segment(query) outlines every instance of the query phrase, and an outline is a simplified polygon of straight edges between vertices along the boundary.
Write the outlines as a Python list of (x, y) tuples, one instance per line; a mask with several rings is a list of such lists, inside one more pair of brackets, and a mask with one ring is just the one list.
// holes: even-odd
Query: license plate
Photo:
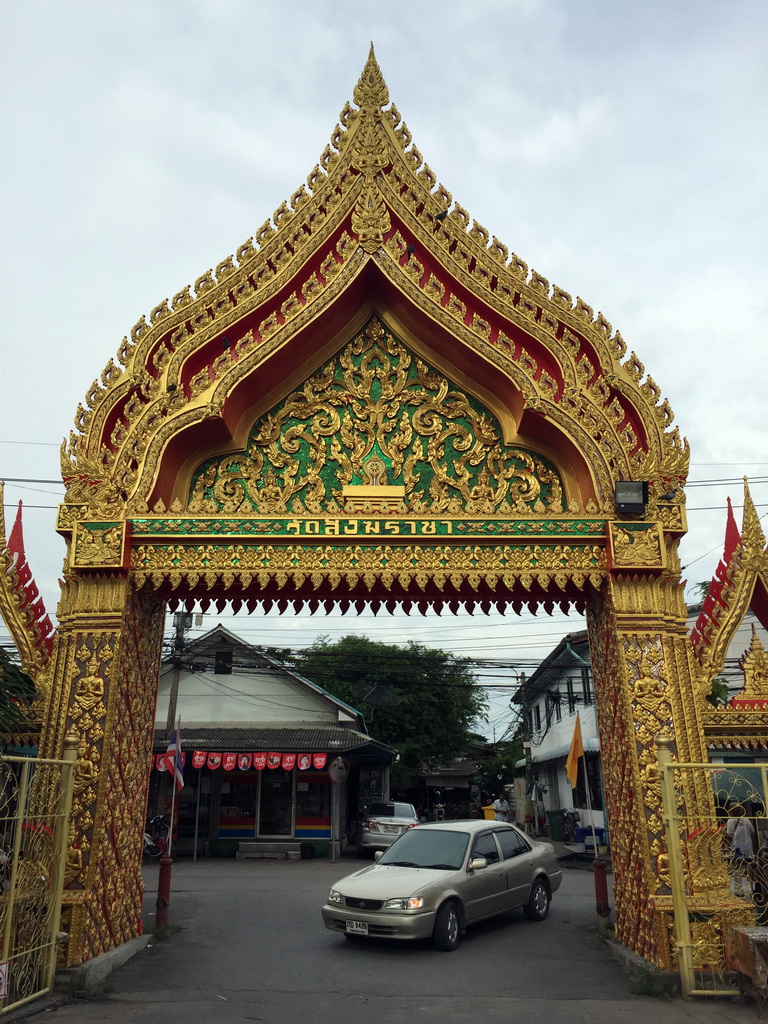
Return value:
[(346, 932), (349, 933), (368, 935), (368, 924), (365, 922), (346, 920)]

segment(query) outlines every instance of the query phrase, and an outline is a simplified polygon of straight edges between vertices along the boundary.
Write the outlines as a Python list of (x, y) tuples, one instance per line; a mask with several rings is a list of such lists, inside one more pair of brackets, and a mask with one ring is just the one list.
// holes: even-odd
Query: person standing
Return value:
[(756, 840), (755, 830), (742, 805), (738, 804), (730, 808), (730, 816), (727, 821), (726, 826), (727, 847), (731, 873), (731, 890), (737, 895), (746, 895), (752, 891), (749, 879), (749, 870), (755, 854)]
[(500, 821), (507, 822), (510, 809), (510, 806), (506, 798), (506, 794), (503, 790), (499, 792), (497, 799), (492, 803), (496, 821)]

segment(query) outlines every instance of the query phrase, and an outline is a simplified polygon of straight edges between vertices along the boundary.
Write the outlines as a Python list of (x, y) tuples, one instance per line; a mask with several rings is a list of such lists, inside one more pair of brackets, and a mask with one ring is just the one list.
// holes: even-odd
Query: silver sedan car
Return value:
[(357, 848), (358, 856), (369, 856), (376, 852), (385, 850), (406, 830), (420, 823), (412, 804), (398, 801), (380, 801), (371, 803), (360, 824)]
[(512, 824), (475, 820), (422, 824), (405, 832), (371, 865), (338, 881), (331, 889), (321, 912), (326, 928), (344, 934), (347, 938), (368, 937), (399, 939), (431, 938), (438, 949), (448, 951), (455, 949), (466, 926), (520, 906), (531, 921), (542, 921), (547, 917), (552, 894), (559, 888), (563, 877), (551, 844), (532, 840)]

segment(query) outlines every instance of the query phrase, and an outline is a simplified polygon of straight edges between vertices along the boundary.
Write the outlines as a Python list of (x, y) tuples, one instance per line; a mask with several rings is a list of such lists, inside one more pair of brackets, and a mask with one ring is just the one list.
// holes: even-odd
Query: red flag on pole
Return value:
[(165, 766), (170, 773), (174, 775), (177, 789), (183, 788), (184, 784), (183, 769), (181, 747), (180, 726), (177, 726), (170, 737), (164, 759)]

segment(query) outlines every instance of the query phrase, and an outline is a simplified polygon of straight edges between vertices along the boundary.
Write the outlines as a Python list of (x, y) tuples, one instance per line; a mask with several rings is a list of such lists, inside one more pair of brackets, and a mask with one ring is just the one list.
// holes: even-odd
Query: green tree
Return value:
[(0, 648), (0, 736), (29, 729), (30, 725), (25, 712), (25, 707), (36, 695), (34, 681), (16, 665), (11, 660), (7, 653)]
[(319, 637), (310, 648), (294, 657), (293, 666), (310, 680), (351, 705), (364, 715), (372, 737), (397, 749), (400, 756), (392, 771), (393, 782), (401, 785), (411, 776), (426, 768), (432, 768), (466, 754), (472, 743), (472, 724), (483, 712), (487, 704), (470, 669), (468, 659), (458, 658), (451, 653), (410, 642), (403, 646), (373, 641), (363, 636), (349, 635), (333, 643), (326, 637)]
[(706, 696), (706, 700), (716, 708), (726, 706), (730, 698), (730, 692), (727, 679), (721, 676), (712, 680), (711, 692)]
[(483, 792), (495, 796), (502, 789), (504, 785), (512, 783), (516, 773), (515, 763), (523, 757), (523, 735), (519, 729), (515, 736), (509, 741), (498, 743), (492, 756), (478, 760), (477, 765), (477, 773)]

